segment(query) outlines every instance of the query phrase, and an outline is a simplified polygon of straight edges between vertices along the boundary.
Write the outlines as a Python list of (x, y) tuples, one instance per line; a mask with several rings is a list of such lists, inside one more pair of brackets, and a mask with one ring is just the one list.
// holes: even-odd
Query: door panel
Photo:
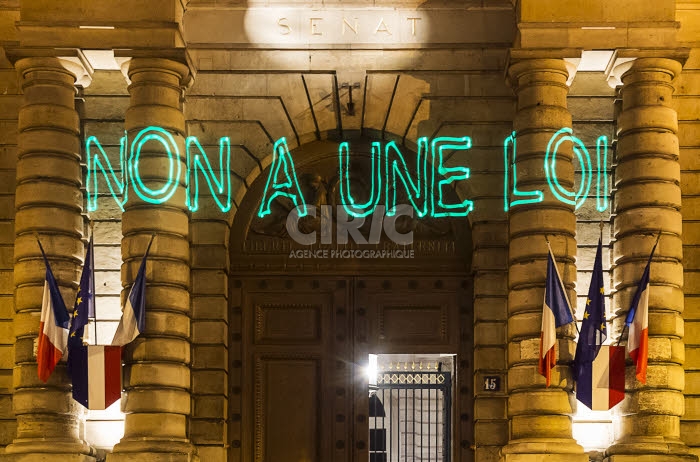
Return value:
[(322, 324), (323, 310), (328, 308), (327, 304), (308, 303), (302, 304), (255, 304), (255, 313), (254, 340), (256, 345), (318, 345), (322, 340)]
[(424, 278), (420, 280), (397, 279), (391, 280), (358, 280), (355, 292), (355, 304), (363, 308), (367, 313), (369, 344), (372, 353), (456, 353), (459, 345), (459, 321), (460, 281), (455, 279)]
[(346, 372), (336, 365), (350, 362), (345, 345), (349, 337), (348, 333), (337, 332), (337, 324), (348, 324), (337, 311), (346, 305), (348, 296), (345, 281), (290, 278), (242, 279), (242, 334), (243, 358), (242, 441), (243, 459), (256, 462), (278, 462), (282, 461), (309, 462), (345, 461), (344, 444), (339, 452), (332, 442), (348, 440), (346, 424), (334, 425), (334, 417), (342, 403), (337, 402), (338, 389), (344, 390), (347, 385)]
[[(416, 280), (405, 278), (381, 279), (377, 278), (307, 277), (283, 277), (240, 279), (241, 297), (242, 398), (241, 402), (241, 460), (257, 462), (367, 462), (369, 458), (369, 407), (366, 368), (369, 353), (388, 354), (426, 354), (449, 353), (465, 358), (471, 354), (470, 338), (464, 333), (471, 330), (471, 311), (463, 309), (462, 304), (471, 304), (471, 297), (465, 292), (463, 281), (455, 278), (423, 278)], [(454, 396), (455, 409), (467, 409), (471, 414), (471, 364), (462, 360), (457, 371), (459, 393)], [(471, 428), (464, 426), (472, 420), (461, 417), (449, 442), (470, 438)], [(454, 460), (469, 460), (462, 451)]]
[(322, 401), (321, 362), (318, 358), (290, 358), (256, 357), (254, 394), (255, 406), (255, 461), (321, 461), (322, 449), (320, 437), (322, 433), (319, 403)]
[(413, 302), (409, 305), (394, 305), (395, 301), (389, 301), (389, 304), (378, 304), (377, 309), (377, 321), (376, 325), (377, 333), (377, 344), (403, 345), (412, 347), (416, 345), (437, 344), (443, 345), (450, 342), (447, 329), (448, 323), (449, 307), (442, 305), (434, 305), (435, 300), (430, 300), (429, 304), (417, 304)]

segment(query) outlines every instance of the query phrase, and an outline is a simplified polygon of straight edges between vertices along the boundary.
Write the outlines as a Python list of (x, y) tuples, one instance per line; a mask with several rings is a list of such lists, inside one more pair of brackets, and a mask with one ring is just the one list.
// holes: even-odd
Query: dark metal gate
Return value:
[(369, 413), (370, 443), (370, 462), (450, 462), (451, 432), (451, 376), (450, 372), (384, 371), (378, 374), (376, 386), (370, 385)]

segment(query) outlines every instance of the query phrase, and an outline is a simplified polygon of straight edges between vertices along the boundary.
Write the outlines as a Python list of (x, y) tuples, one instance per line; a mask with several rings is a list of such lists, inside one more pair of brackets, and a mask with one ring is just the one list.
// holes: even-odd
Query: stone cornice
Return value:
[(37, 58), (42, 58), (53, 57), (58, 58), (64, 68), (72, 73), (76, 78), (75, 85), (84, 88), (89, 86), (92, 80), (94, 70), (85, 56), (80, 49), (70, 48), (33, 48), (5, 47), (5, 54), (8, 60), (13, 64), (20, 59), (32, 57)]
[(575, 48), (524, 49), (522, 48), (513, 48), (509, 50), (505, 66), (506, 80), (509, 81), (508, 71), (512, 65), (522, 60), (541, 59), (563, 59), (569, 73), (567, 83), (569, 86), (572, 82), (576, 73), (576, 67), (580, 59), (583, 50)]
[(608, 81), (608, 85), (612, 88), (622, 85), (621, 77), (632, 65), (637, 58), (663, 58), (675, 60), (684, 65), (688, 58), (690, 53), (690, 48), (676, 48), (672, 49), (624, 49), (616, 50), (607, 66), (605, 73)]

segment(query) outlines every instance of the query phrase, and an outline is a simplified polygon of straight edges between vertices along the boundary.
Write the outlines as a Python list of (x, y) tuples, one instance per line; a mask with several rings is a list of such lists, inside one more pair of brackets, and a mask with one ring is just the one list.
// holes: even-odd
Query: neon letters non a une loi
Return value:
[[(403, 153), (395, 142), (372, 144), (370, 160), (371, 170), (369, 199), (359, 204), (354, 196), (350, 174), (350, 142), (341, 142), (338, 152), (341, 202), (350, 216), (364, 217), (372, 213), (384, 198), (388, 216), (396, 214), (397, 189), (402, 187), (417, 217), (434, 217), (467, 216), (475, 207), (469, 199), (455, 203), (447, 202), (444, 188), (470, 178), (470, 169), (464, 166), (445, 166), (445, 152), (468, 151), (472, 147), (471, 137), (457, 137), (419, 138), (414, 171), (410, 171)], [(170, 132), (160, 127), (151, 126), (140, 131), (130, 144), (125, 134), (120, 141), (119, 165), (116, 172), (98, 139), (94, 135), (86, 139), (87, 174), (86, 181), (88, 211), (98, 210), (98, 175), (102, 176), (111, 196), (122, 211), (128, 200), (128, 182), (142, 201), (155, 204), (164, 203), (171, 199), (177, 188), (182, 174), (179, 148)], [(574, 136), (570, 128), (563, 128), (553, 135), (548, 145), (544, 162), (544, 170), (550, 191), (560, 201), (578, 208), (584, 203), (593, 184), (593, 164), (589, 153), (582, 141)], [(232, 202), (231, 149), (229, 137), (219, 139), (218, 162), (212, 160), (195, 136), (185, 140), (186, 161), (185, 182), (186, 190), (185, 205), (192, 213), (199, 209), (200, 182), (203, 178), (212, 198), (223, 213), (230, 211)], [(293, 159), (284, 137), (274, 144), (271, 164), (258, 215), (263, 217), (269, 214), (272, 201), (284, 196), (298, 208), (299, 216), (307, 215), (306, 204), (297, 176)], [(504, 211), (518, 205), (544, 201), (544, 191), (526, 191), (518, 188), (516, 164), (516, 133), (504, 140)], [(160, 144), (167, 160), (168, 175), (163, 185), (155, 189), (145, 184), (141, 174), (139, 161), (143, 147), (148, 142)], [(559, 183), (556, 171), (557, 154), (563, 142), (571, 142), (581, 170), (580, 184), (575, 191), (569, 191)], [(607, 138), (602, 136), (597, 139), (596, 183), (596, 206), (601, 212), (607, 209)]]

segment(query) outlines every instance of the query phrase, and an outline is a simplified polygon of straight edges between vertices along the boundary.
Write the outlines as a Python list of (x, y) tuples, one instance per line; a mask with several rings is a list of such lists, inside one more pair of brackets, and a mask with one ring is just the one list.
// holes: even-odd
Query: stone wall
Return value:
[(683, 253), (685, 305), (683, 315), (685, 323), (685, 414), (681, 420), (681, 436), (696, 455), (700, 455), (700, 123), (697, 116), (700, 111), (700, 56), (700, 50), (695, 47), (676, 84), (674, 107), (678, 110), (683, 222)]
[[(86, 228), (90, 222), (93, 227), (95, 252), (96, 322), (90, 324), (91, 341), (99, 345), (110, 344), (122, 313), (120, 268), (122, 264), (121, 253), (121, 211), (109, 192), (104, 177), (98, 173), (98, 209), (86, 214)], [(86, 186), (84, 181), (87, 174), (85, 140), (91, 136), (96, 136), (102, 145), (117, 175), (122, 173), (119, 166), (120, 146), (120, 139), (124, 134), (124, 115), (129, 103), (126, 80), (119, 70), (96, 71), (91, 84), (82, 91), (82, 102), (78, 107), (80, 113), (82, 129), (82, 149), (83, 189), (84, 195)], [(105, 411), (91, 411), (87, 412), (85, 429), (86, 439), (97, 448), (111, 450), (112, 446), (117, 443), (124, 432), (123, 415), (120, 411), (120, 403), (118, 402)], [(89, 210), (85, 204), (84, 210)]]
[(4, 54), (0, 49), (0, 454), (5, 446), (11, 443), (16, 431), (16, 424), (13, 417), (12, 406), (12, 392), (13, 388), (12, 373), (14, 365), (14, 332), (12, 322), (14, 314), (14, 282), (13, 278), (14, 250), (15, 169), (17, 160), (17, 115), (22, 100), (17, 83), (17, 75), (13, 67), (5, 58)]

